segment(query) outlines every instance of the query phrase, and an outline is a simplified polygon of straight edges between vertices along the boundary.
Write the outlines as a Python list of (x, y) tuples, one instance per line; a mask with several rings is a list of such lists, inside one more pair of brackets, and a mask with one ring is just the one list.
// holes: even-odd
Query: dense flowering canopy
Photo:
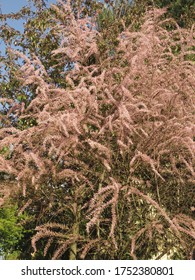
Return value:
[[(34, 119), (33, 125), (22, 130), (16, 125), (0, 128), (0, 149), (7, 147), (7, 153), (0, 154), (0, 171), (10, 175), (11, 181), (9, 191), (4, 183), (0, 189), (5, 196), (13, 190), (17, 191), (22, 188), (24, 197), (33, 189), (48, 188), (55, 194), (55, 187), (63, 189), (57, 211), (66, 209), (74, 217), (71, 222), (67, 215), (63, 224), (48, 220), (45, 224), (38, 226), (32, 242), (35, 253), (37, 242), (44, 237), (48, 240), (44, 253), (46, 255), (52, 244), (57, 244), (53, 250), (53, 259), (62, 257), (69, 248), (77, 258), (89, 258), (90, 254), (100, 257), (111, 258), (121, 257), (126, 251), (126, 258), (159, 258), (159, 252), (167, 241), (170, 247), (187, 253), (195, 238), (195, 223), (192, 210), (195, 205), (194, 177), (195, 149), (194, 141), (195, 133), (195, 96), (194, 61), (190, 59), (194, 52), (194, 27), (189, 30), (182, 29), (173, 21), (174, 28), (169, 32), (166, 27), (167, 20), (160, 19), (165, 10), (152, 10), (146, 14), (144, 23), (139, 31), (134, 32), (124, 24), (124, 31), (118, 35), (118, 43), (112, 52), (107, 53), (107, 57), (103, 60), (98, 49), (102, 33), (97, 31), (95, 17), (82, 16), (82, 11), (72, 12), (70, 1), (60, 2), (61, 7), (52, 4), (54, 26), (52, 32), (61, 40), (58, 48), (52, 51), (51, 57), (57, 59), (54, 68), (62, 67), (61, 78), (65, 83), (65, 87), (53, 82), (41, 58), (31, 51), (28, 55), (10, 48), (9, 52), (13, 57), (22, 59), (24, 63), (17, 71), (17, 78), (23, 87), (31, 85), (35, 88), (35, 96), (29, 104), (17, 103), (11, 99), (1, 98), (0, 102), (15, 104), (6, 115), (8, 119), (12, 116), (22, 119)], [(148, 247), (153, 243), (157, 244), (150, 251)], [(53, 207), (53, 197), (48, 207)], [(142, 255), (142, 246), (147, 253)], [(71, 66), (67, 69), (67, 59)]]

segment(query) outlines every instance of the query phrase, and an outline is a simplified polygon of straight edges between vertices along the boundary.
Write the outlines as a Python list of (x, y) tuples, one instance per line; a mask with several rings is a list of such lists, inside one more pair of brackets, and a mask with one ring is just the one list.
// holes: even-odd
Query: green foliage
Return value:
[(12, 155), (12, 151), (9, 146), (4, 146), (0, 151), (0, 155), (3, 155), (5, 159), (10, 159)]
[(172, 1), (166, 0), (154, 0), (155, 5), (156, 5), (161, 8), (164, 7), (168, 7), (167, 10), (167, 17), (173, 17), (181, 27), (190, 27), (194, 23), (195, 11), (195, 2), (192, 0), (176, 0)]
[(21, 130), (28, 129), (26, 128), (32, 127), (37, 125), (36, 119), (32, 118), (23, 118), (19, 120), (17, 124), (17, 128)]
[(176, 20), (176, 21), (182, 28), (191, 27), (194, 22), (195, 10), (195, 4), (194, 0), (176, 0), (172, 1), (166, 0), (134, 0), (133, 3), (134, 9), (135, 9), (140, 12), (139, 13), (144, 11), (150, 6), (161, 8), (167, 7), (167, 12), (165, 16), (166, 18), (170, 18), (170, 17)]
[(20, 215), (18, 217), (18, 207), (15, 205), (9, 205), (7, 204), (0, 208), (0, 249), (1, 255), (2, 255), (7, 259), (14, 259), (18, 257), (19, 255), (20, 248), (18, 245), (19, 243), (22, 239), (25, 233), (24, 228), (22, 224), (27, 218), (26, 214)]

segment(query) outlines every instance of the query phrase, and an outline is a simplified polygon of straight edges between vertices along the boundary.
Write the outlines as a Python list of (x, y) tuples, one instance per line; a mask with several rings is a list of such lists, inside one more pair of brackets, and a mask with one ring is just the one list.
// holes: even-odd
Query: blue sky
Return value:
[[(28, 6), (30, 1), (26, 0), (0, 0), (0, 7), (1, 11), (3, 14), (12, 13), (18, 12), (23, 6)], [(24, 30), (23, 29), (23, 21), (21, 20), (7, 20), (7, 23), (12, 27), (20, 31)], [(4, 45), (0, 37), (0, 52), (3, 52), (4, 54), (5, 47), (4, 49)], [(47, 0), (48, 7), (50, 4), (54, 4), (58, 1), (56, 0)], [(103, 0), (99, 0), (100, 2), (104, 2)], [(3, 22), (0, 22), (0, 26), (2, 23)]]
[[(21, 9), (21, 7), (22, 7), (28, 4), (28, 1), (26, 0), (0, 0), (0, 5), (3, 13), (6, 13), (15, 12)], [(49, 5), (51, 3), (56, 3), (56, 0), (48, 0)]]
[[(0, 4), (1, 12), (4, 13), (13, 13), (17, 12), (24, 6), (29, 5), (29, 2), (26, 0), (0, 0)], [(22, 26), (22, 23), (18, 22), (20, 21), (14, 20), (16, 21), (12, 21), (11, 25), (13, 24), (15, 28), (19, 28), (19, 30)], [(50, 5), (52, 3), (56, 3), (56, 0), (48, 0), (48, 5)]]
[[(12, 13), (18, 12), (23, 6), (27, 6), (29, 5), (29, 1), (27, 0), (0, 0), (0, 5), (1, 11), (3, 14)], [(20, 31), (23, 30), (23, 21), (21, 20), (8, 20), (7, 23), (14, 28), (20, 30)], [(4, 45), (0, 39), (0, 51), (4, 52)], [(49, 6), (51, 3), (55, 4), (56, 2), (56, 0), (48, 0), (47, 2)], [(0, 23), (1, 25), (1, 21)]]

